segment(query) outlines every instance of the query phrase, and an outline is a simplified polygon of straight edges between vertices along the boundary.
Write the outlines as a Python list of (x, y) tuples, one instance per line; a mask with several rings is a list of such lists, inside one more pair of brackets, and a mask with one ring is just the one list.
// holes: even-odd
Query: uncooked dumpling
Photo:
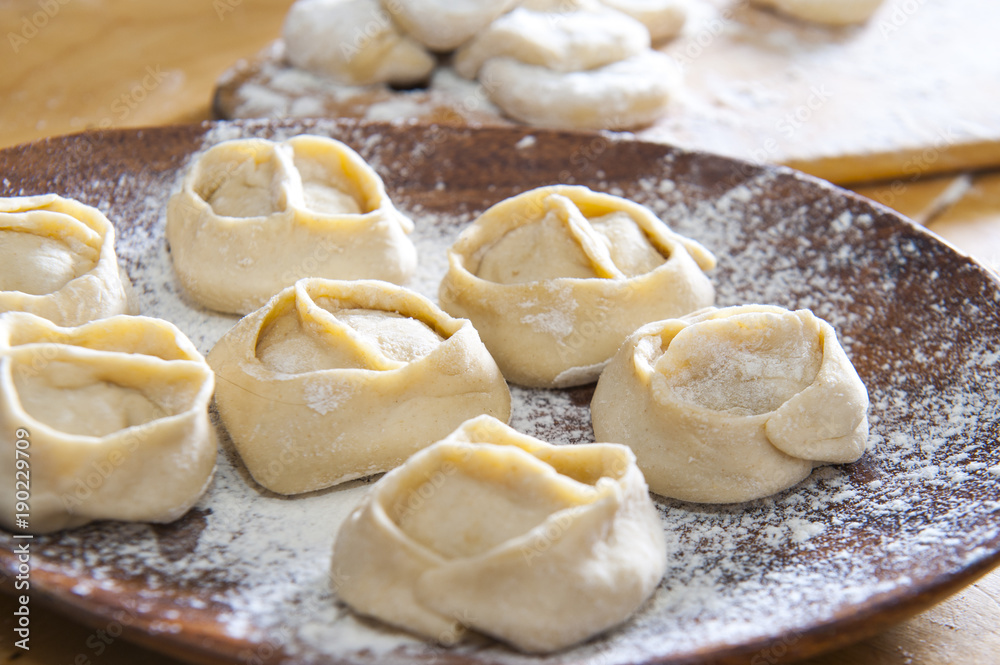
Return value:
[(804, 480), (816, 465), (854, 462), (866, 451), (868, 430), (866, 390), (840, 344), (833, 328), (807, 310), (790, 311), (775, 307), (750, 305), (720, 309), (711, 308), (693, 315), (647, 324), (630, 336), (600, 378), (592, 403), (592, 420), (598, 440), (614, 440), (631, 446), (653, 492), (674, 498), (709, 503), (745, 501), (773, 494)]
[(378, 0), (297, 0), (290, 9), (284, 23), (283, 36), (288, 60), (295, 66), (333, 79), (342, 84), (361, 85), (381, 83), (408, 85), (427, 79), (436, 64), (436, 59), (419, 43), (401, 32), (389, 12), (385, 11)]
[[(213, 393), (213, 373), (192, 344), (172, 323), (144, 317), (114, 316), (73, 328), (62, 328), (29, 313), (11, 312), (0, 316), (0, 447), (3, 453), (2, 471), (13, 478), (17, 437), (30, 437), (31, 487), (30, 533), (43, 533), (99, 520), (169, 522), (178, 518), (194, 505), (212, 478), (218, 447), (207, 409)], [(13, 491), (0, 497), (0, 524), (12, 530), (15, 510)]]
[(220, 415), (251, 475), (264, 487), (284, 495), (305, 492), (393, 469), (412, 453), (441, 438), (466, 419), (486, 413), (506, 420), (510, 414), (510, 395), (501, 373), (469, 321), (453, 319), (418, 294), (384, 282), (306, 279), (284, 290), (259, 310), (244, 318), (217, 343), (207, 358), (220, 379), (215, 398)]
[(75, 201), (50, 194), (41, 196), (0, 198), (0, 311), (27, 311), (46, 318), (60, 325), (72, 326), (117, 314), (134, 313), (128, 297), (130, 285), (119, 267), (114, 247), (115, 233), (110, 221), (98, 210)]
[(698, 243), (674, 233), (648, 209), (625, 199), (595, 192), (584, 187), (560, 185), (532, 190), (496, 204), (466, 229), (449, 251), (449, 269), (438, 293), (444, 310), (472, 321), (509, 381), (533, 387), (564, 387), (592, 382), (625, 338), (640, 325), (666, 317), (679, 316), (712, 304), (715, 292), (704, 272), (716, 264), (713, 255)]
[(455, 54), (455, 69), (465, 78), (475, 78), (485, 62), (492, 58), (507, 57), (525, 64), (541, 66), (557, 72), (571, 72), (593, 69), (629, 58), (649, 49), (650, 43), (649, 33), (641, 23), (620, 12), (603, 8), (565, 13), (538, 12), (517, 8), (496, 20)]
[(301, 278), (314, 276), (335, 279), (378, 279), (396, 283), (406, 282), (416, 267), (416, 250), (407, 236), (413, 223), (393, 206), (378, 175), (349, 146), (329, 138), (301, 135), (279, 144), (258, 138), (222, 142), (202, 154), (188, 173), (181, 191), (170, 199), (167, 217), (167, 238), (176, 272), (187, 293), (203, 306), (220, 311), (244, 314), (264, 304), (271, 296)]
[(681, 80), (680, 69), (669, 56), (652, 50), (588, 71), (562, 72), (504, 57), (493, 58), (485, 62), (479, 73), (491, 100), (509, 116), (526, 123), (538, 126), (571, 129), (630, 129), (650, 124), (663, 115), (667, 104), (675, 95)]
[(447, 438), (421, 451), (378, 481), (337, 533), (332, 563), (340, 598), (357, 611), (439, 642), (456, 642), (467, 628), (485, 633), (526, 652), (545, 653), (566, 648), (620, 624), (650, 596), (665, 572), (667, 554), (662, 526), (631, 452), (625, 446), (604, 443), (557, 447), (518, 433), (492, 417), (482, 416), (466, 422)]
[(865, 22), (872, 15), (882, 2), (882, 0), (752, 0), (756, 5), (771, 7), (789, 16), (803, 20), (834, 25), (846, 25)]

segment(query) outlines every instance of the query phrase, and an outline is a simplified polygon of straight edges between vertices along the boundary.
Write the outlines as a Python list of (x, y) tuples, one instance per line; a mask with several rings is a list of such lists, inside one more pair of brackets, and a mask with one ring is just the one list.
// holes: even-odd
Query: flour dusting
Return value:
[[(338, 572), (328, 569), (336, 530), (367, 491), (371, 478), (292, 498), (274, 496), (250, 480), (221, 427), (217, 479), (196, 508), (174, 525), (100, 524), (35, 539), (38, 566), (74, 576), (79, 597), (109, 591), (128, 592), (129, 580), (142, 580), (135, 612), (153, 612), (149, 598), (169, 598), (175, 610), (208, 612), (233, 639), (246, 641), (248, 658), (279, 650), (299, 663), (431, 663), (453, 654), (483, 664), (530, 663), (612, 665), (682, 657), (784, 636), (786, 641), (874, 599), (900, 597), (920, 585), (975, 564), (1000, 552), (1000, 501), (982, 498), (1000, 475), (1000, 379), (1000, 288), (982, 269), (941, 245), (834, 189), (780, 170), (753, 170), (730, 181), (681, 168), (684, 155), (644, 162), (645, 176), (613, 179), (573, 171), (567, 179), (647, 204), (675, 230), (701, 241), (720, 258), (711, 275), (721, 306), (755, 302), (810, 309), (833, 324), (871, 393), (872, 447), (856, 465), (820, 467), (807, 480), (780, 494), (743, 504), (714, 506), (655, 498), (669, 544), (668, 572), (651, 600), (626, 624), (575, 649), (542, 658), (521, 655), (481, 638), (446, 650), (353, 615), (337, 598)], [(387, 130), (305, 121), (276, 127), (263, 122), (213, 126), (204, 137), (204, 145), (251, 134), (281, 139), (305, 130), (338, 137), (359, 151), (386, 180), (391, 198), (414, 222), (420, 270), (410, 286), (433, 300), (447, 267), (446, 249), (485, 206), (516, 192), (501, 185), (437, 208), (427, 189), (446, 197), (464, 164), (449, 144), (457, 135), (426, 128), (421, 145), (396, 146)], [(200, 309), (185, 296), (176, 280), (163, 237), (166, 203), (193, 157), (184, 164), (121, 174), (115, 181), (76, 172), (49, 186), (104, 209), (119, 230), (117, 249), (134, 283), (142, 313), (174, 321), (205, 354), (238, 319)], [(561, 445), (592, 441), (589, 407), (592, 385), (561, 391), (512, 387), (514, 428)], [(511, 154), (545, 154), (560, 135), (540, 132), (509, 146)], [(309, 401), (318, 410), (335, 408), (341, 396), (318, 389)], [(408, 185), (424, 168), (433, 168), (443, 188)], [(177, 612), (156, 617), (167, 634), (180, 629)], [(535, 181), (526, 170), (522, 190), (549, 183), (550, 173)], [(6, 190), (19, 189), (18, 179), (7, 173)], [(604, 155), (629, 148), (612, 140)], [(549, 329), (562, 329), (562, 321), (537, 321)], [(0, 544), (12, 548), (10, 536), (0, 533)]]

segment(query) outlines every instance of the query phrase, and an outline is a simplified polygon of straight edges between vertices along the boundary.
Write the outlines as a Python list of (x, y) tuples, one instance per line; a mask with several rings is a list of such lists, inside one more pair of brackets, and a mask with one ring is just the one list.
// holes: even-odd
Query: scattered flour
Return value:
[[(780, 170), (752, 173), (728, 185), (696, 173), (670, 180), (683, 158), (649, 163), (647, 177), (615, 180), (573, 179), (644, 202), (676, 229), (708, 245), (721, 260), (712, 276), (721, 306), (753, 301), (813, 309), (836, 327), (871, 392), (871, 450), (857, 465), (818, 468), (808, 480), (780, 494), (746, 504), (714, 506), (657, 499), (670, 551), (668, 572), (651, 601), (622, 628), (544, 662), (604, 665), (686, 657), (805, 631), (850, 615), (852, 607), (874, 600), (890, 604), (931, 582), (992, 557), (1000, 551), (1000, 503), (986, 500), (1000, 475), (1000, 388), (1000, 287), (980, 270), (917, 230), (886, 220), (859, 203), (846, 213), (838, 191)], [(36, 539), (36, 566), (76, 577), (76, 595), (118, 592), (127, 595), (135, 613), (154, 612), (154, 598), (170, 599), (172, 613), (154, 616), (166, 632), (176, 630), (176, 610), (195, 610), (220, 622), (232, 639), (245, 641), (248, 659), (279, 650), (300, 662), (429, 663), (451, 656), (491, 665), (540, 662), (482, 640), (445, 650), (352, 615), (337, 599), (338, 571), (329, 570), (331, 547), (339, 525), (363, 496), (371, 478), (292, 498), (277, 497), (251, 482), (220, 427), (222, 444), (216, 481), (195, 510), (174, 525), (100, 524)], [(135, 283), (142, 311), (174, 321), (205, 353), (237, 319), (194, 307), (177, 286), (163, 238), (165, 202), (178, 186), (186, 163), (115, 175), (115, 186), (81, 168), (69, 171), (57, 184), (61, 192), (101, 207), (121, 231), (117, 248)], [(431, 162), (444, 182), (463, 164), (444, 139), (430, 145), (401, 148), (375, 130), (343, 128), (322, 120), (275, 128), (262, 123), (216, 126), (206, 133), (205, 144), (254, 133), (280, 139), (302, 131), (329, 132), (352, 145), (382, 173), (398, 206), (414, 217), (421, 270), (411, 286), (433, 299), (447, 266), (445, 250), (478, 211), (511, 191), (491, 188), (481, 203), (462, 203), (444, 212), (431, 209), (427, 191), (419, 191), (406, 179)], [(564, 445), (592, 440), (588, 406), (593, 387), (548, 391), (513, 387), (512, 427)], [(316, 408), (333, 408), (336, 396), (316, 392)], [(534, 151), (543, 154), (551, 137), (536, 133)], [(131, 580), (141, 580), (141, 594), (130, 594)], [(10, 536), (0, 533), (1, 546), (12, 547)], [(940, 277), (927, 281), (932, 266)]]

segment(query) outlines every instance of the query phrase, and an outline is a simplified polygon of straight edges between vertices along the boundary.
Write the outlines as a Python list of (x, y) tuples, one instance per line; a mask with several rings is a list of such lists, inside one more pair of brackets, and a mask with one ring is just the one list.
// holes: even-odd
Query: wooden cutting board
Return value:
[(1000, 22), (1000, 3), (975, 0), (887, 0), (864, 26), (837, 29), (805, 24), (747, 6), (746, 0), (693, 1), (696, 10), (683, 37), (663, 50), (676, 56), (685, 68), (686, 89), (671, 114), (641, 135), (756, 161), (784, 163), (839, 183), (884, 179), (915, 180), (927, 174), (1000, 163), (1000, 100), (995, 83), (1000, 79), (1000, 42), (995, 35)]
[[(749, 5), (747, 0), (691, 0), (691, 15), (682, 37), (660, 48), (676, 57), (685, 71), (685, 86), (660, 123), (636, 133), (640, 138), (673, 143), (759, 162), (783, 163), (842, 184), (882, 179), (915, 180), (927, 174), (1000, 164), (1000, 112), (994, 82), (1000, 79), (1000, 42), (994, 35), (1000, 20), (1000, 3), (975, 0), (887, 0), (866, 25), (834, 29), (800, 22)], [(222, 117), (317, 115), (366, 117), (372, 104), (379, 105), (378, 118), (408, 117), (434, 122), (506, 123), (502, 118), (469, 111), (469, 93), (464, 89), (447, 101), (453, 90), (395, 93), (381, 88), (347, 100), (320, 83), (288, 87), (288, 70), (273, 49), (238, 65), (221, 78), (214, 110)]]

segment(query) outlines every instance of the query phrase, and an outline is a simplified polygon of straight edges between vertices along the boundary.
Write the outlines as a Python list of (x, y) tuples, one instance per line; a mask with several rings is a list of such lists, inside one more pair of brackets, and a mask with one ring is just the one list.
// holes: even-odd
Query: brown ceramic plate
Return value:
[[(799, 173), (607, 136), (506, 128), (476, 130), (296, 121), (232, 123), (82, 134), (0, 151), (0, 195), (56, 192), (101, 207), (119, 229), (118, 251), (137, 286), (143, 312), (174, 320), (205, 352), (235, 319), (197, 310), (177, 290), (163, 238), (165, 202), (193, 154), (209, 143), (240, 136), (285, 136), (308, 131), (345, 140), (377, 168), (398, 205), (414, 217), (422, 268), (414, 286), (432, 296), (445, 268), (444, 252), (461, 227), (488, 205), (531, 187), (569, 181), (628, 196), (650, 206), (677, 230), (700, 240), (717, 253), (720, 265), (712, 274), (722, 306), (755, 301), (812, 309), (835, 325), (871, 394), (872, 449), (860, 463), (817, 470), (807, 481), (779, 495), (747, 504), (710, 506), (658, 500), (671, 551), (667, 575), (652, 599), (627, 624), (582, 646), (544, 659), (518, 655), (483, 638), (445, 651), (354, 616), (335, 599), (336, 576), (327, 572), (334, 530), (366, 488), (364, 481), (287, 500), (254, 485), (224, 439), (216, 482), (197, 508), (171, 526), (104, 523), (32, 540), (31, 594), (95, 625), (124, 627), (127, 636), (165, 651), (203, 662), (393, 663), (592, 663), (773, 662), (817, 653), (866, 637), (944, 597), (1000, 562), (1000, 447), (1000, 283), (995, 275), (887, 209)], [(590, 387), (564, 391), (513, 390), (515, 428), (563, 444), (590, 440)], [(11, 592), (17, 564), (12, 536), (0, 532), (0, 569)]]

